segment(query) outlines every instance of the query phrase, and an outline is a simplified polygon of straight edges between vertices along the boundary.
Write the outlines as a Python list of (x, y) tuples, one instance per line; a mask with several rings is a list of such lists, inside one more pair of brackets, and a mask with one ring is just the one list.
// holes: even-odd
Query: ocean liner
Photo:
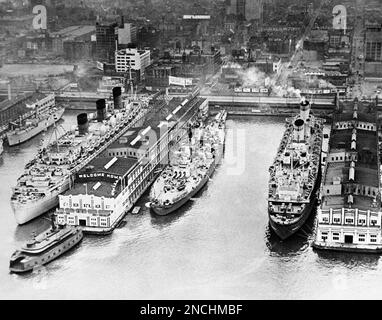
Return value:
[(344, 103), (344, 112), (336, 114), (333, 120), (329, 144), (329, 151), (323, 176), (323, 181), (320, 188), (320, 194), (314, 241), (312, 245), (315, 249), (326, 250), (377, 253), (382, 252), (382, 222), (380, 184), (380, 171), (378, 138), (382, 142), (382, 136), (378, 137), (377, 110), (356, 100), (350, 103)]
[(35, 236), (25, 244), (24, 244), (20, 250), (16, 250), (11, 256), (9, 268), (11, 272), (18, 273), (22, 273), (27, 272), (46, 264), (57, 258), (78, 244), (83, 238), (82, 230), (80, 227), (66, 226), (56, 226), (55, 224), (54, 217), (52, 217), (52, 225), (50, 229), (40, 234)]
[(63, 107), (55, 106), (55, 99), (54, 95), (48, 95), (45, 99), (41, 100), (38, 105), (33, 105), (30, 107), (35, 109), (33, 115), (23, 120), (12, 122), (10, 124), (10, 129), (6, 135), (9, 146), (12, 146), (20, 144), (32, 138), (42, 132), (46, 130), (55, 123), (60, 120), (65, 110)]
[(225, 139), (225, 123), (227, 115), (226, 111), (221, 111), (209, 122), (205, 128), (199, 127), (189, 131), (189, 140), (185, 143), (181, 143), (179, 150), (175, 153), (175, 157), (160, 175), (154, 183), (150, 193), (150, 205), (153, 211), (159, 215), (167, 215), (181, 207), (197, 193), (207, 182), (222, 158)]
[(303, 99), (300, 105), (300, 114), (291, 119), (287, 119), (287, 128), (283, 136), (274, 162), (270, 168), (269, 192), (268, 201), (268, 210), (269, 222), (271, 227), (282, 240), (286, 239), (298, 231), (307, 219), (316, 201), (316, 194), (320, 183), (321, 171), (321, 152), (323, 136), (323, 120), (316, 117), (310, 114), (310, 104), (307, 100)]
[(117, 139), (147, 113), (149, 109), (149, 97), (142, 97), (138, 100), (134, 99), (126, 101), (126, 108), (116, 108), (111, 112), (106, 112), (106, 104), (104, 99), (97, 100), (97, 115), (89, 120), (86, 112), (77, 116), (78, 125), (76, 130), (67, 132), (48, 146), (40, 150), (35, 158), (26, 165), (24, 173), (18, 179), (11, 198), (11, 205), (18, 224), (23, 224), (37, 217), (58, 205), (58, 195), (62, 193), (68, 189), (75, 174), (97, 156), (106, 149), (108, 145)]

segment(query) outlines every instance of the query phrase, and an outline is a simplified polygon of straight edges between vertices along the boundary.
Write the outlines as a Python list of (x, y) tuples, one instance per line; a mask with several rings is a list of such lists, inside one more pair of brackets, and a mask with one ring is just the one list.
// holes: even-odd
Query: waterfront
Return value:
[[(11, 189), (24, 166), (36, 153), (41, 135), (20, 146), (10, 149), (6, 147), (0, 163), (0, 201), (2, 208), (0, 231), (1, 250), (0, 255), (0, 298), (43, 299), (242, 299), (348, 299), (379, 298), (379, 288), (382, 284), (382, 271), (379, 256), (330, 253), (318, 254), (308, 245), (312, 235), (314, 215), (298, 235), (283, 243), (268, 230), (267, 201), (268, 168), (272, 161), (284, 130), (283, 118), (257, 117), (234, 117), (227, 120), (227, 137), (225, 158), (207, 186), (200, 194), (177, 213), (164, 217), (153, 216), (146, 207), (147, 192), (138, 204), (143, 208), (138, 216), (128, 216), (126, 226), (105, 237), (87, 236), (81, 245), (45, 267), (28, 275), (14, 275), (8, 273), (8, 260), (13, 251), (29, 238), (32, 231), (42, 231), (49, 226), (49, 221), (40, 218), (23, 227), (17, 227), (9, 205)], [(75, 124), (75, 115), (79, 112), (69, 111), (64, 116), (63, 126), (69, 128)]]

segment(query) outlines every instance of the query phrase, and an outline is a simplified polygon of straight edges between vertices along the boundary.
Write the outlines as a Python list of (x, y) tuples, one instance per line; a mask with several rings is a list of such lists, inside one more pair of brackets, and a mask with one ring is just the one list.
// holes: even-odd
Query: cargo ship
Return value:
[(55, 106), (55, 96), (52, 94), (41, 100), (39, 104), (30, 106), (30, 108), (35, 108), (33, 115), (23, 120), (16, 121), (10, 123), (10, 130), (6, 134), (7, 139), (9, 146), (13, 146), (18, 145), (34, 137), (40, 133), (46, 130), (58, 121), (60, 120), (64, 113), (65, 109), (64, 107)]
[(382, 253), (382, 220), (381, 205), (380, 182), (381, 172), (379, 158), (379, 149), (378, 140), (382, 141), (382, 136), (378, 137), (379, 133), (376, 107), (371, 107), (356, 100), (344, 105), (344, 111), (335, 115), (332, 124), (327, 157), (320, 192), (315, 233), (312, 245), (317, 250), (344, 251), (366, 253)]
[(121, 136), (147, 113), (149, 109), (150, 97), (142, 97), (138, 99), (125, 100), (125, 106), (116, 108), (115, 103), (112, 112), (107, 112), (105, 99), (97, 100), (97, 113), (89, 119), (86, 113), (78, 114), (77, 119), (77, 128), (67, 132), (46, 147), (42, 148), (34, 159), (27, 164), (23, 173), (18, 179), (11, 198), (11, 205), (18, 224), (23, 224), (37, 217), (58, 205), (58, 195), (66, 191), (71, 185), (74, 175), (107, 148), (110, 144)]
[(168, 215), (181, 207), (200, 191), (208, 181), (220, 162), (222, 157), (225, 140), (225, 123), (227, 115), (226, 111), (221, 111), (209, 122), (205, 128), (199, 127), (194, 130), (190, 129), (188, 141), (181, 144), (175, 156), (153, 184), (150, 193), (150, 205), (152, 210), (159, 215)]
[(63, 254), (71, 249), (79, 243), (80, 243), (83, 238), (83, 234), (80, 227), (66, 226), (55, 226), (54, 217), (52, 217), (52, 224), (51, 228), (38, 235), (33, 236), (33, 238), (23, 245), (21, 249), (14, 252), (11, 257), (9, 268), (12, 273), (23, 273), (31, 271), (44, 265), (59, 257)]
[(320, 184), (321, 172), (321, 155), (323, 136), (323, 119), (317, 118), (310, 113), (310, 104), (304, 97), (300, 105), (300, 114), (291, 119), (287, 119), (286, 130), (283, 136), (274, 161), (270, 169), (268, 204), (268, 213), (270, 226), (281, 239), (284, 240), (296, 233), (305, 223), (313, 208), (316, 202), (316, 195)]

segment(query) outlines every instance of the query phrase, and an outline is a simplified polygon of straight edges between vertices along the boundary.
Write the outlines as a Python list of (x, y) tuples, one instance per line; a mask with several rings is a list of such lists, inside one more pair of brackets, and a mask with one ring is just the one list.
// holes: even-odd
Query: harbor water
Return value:
[[(285, 127), (281, 117), (229, 117), (227, 121), (227, 135), (224, 159), (205, 188), (193, 199), (176, 213), (164, 217), (154, 216), (145, 205), (148, 201), (148, 191), (137, 204), (143, 208), (138, 215), (128, 215), (124, 226), (117, 229), (109, 236), (85, 236), (82, 244), (46, 266), (24, 275), (10, 274), (8, 268), (10, 255), (28, 239), (33, 231), (41, 232), (49, 227), (49, 221), (45, 218), (39, 218), (24, 226), (17, 226), (10, 207), (11, 188), (22, 171), (24, 166), (36, 153), (42, 138), (47, 142), (51, 138), (51, 130), (17, 147), (6, 147), (0, 159), (0, 202), (1, 206), (0, 227), (0, 299), (7, 299), (345, 299), (381, 298), (380, 289), (382, 285), (382, 264), (378, 255), (364, 255), (344, 253), (320, 253), (312, 250), (310, 243), (312, 239), (315, 216), (313, 212), (308, 222), (295, 236), (283, 243), (269, 230), (267, 213), (268, 169), (274, 157)], [(78, 111), (67, 111), (60, 124), (67, 129), (74, 125)]]

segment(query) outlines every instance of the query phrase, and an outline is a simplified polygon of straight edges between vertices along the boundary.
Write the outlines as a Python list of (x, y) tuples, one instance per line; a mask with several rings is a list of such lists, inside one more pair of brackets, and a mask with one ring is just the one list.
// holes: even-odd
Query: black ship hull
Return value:
[(309, 204), (306, 205), (301, 214), (300, 218), (296, 221), (292, 223), (288, 223), (282, 224), (276, 221), (272, 218), (272, 214), (268, 209), (269, 224), (274, 232), (283, 240), (286, 240), (300, 230), (303, 225), (305, 224), (317, 202), (317, 192), (321, 182), (321, 165), (320, 163), (318, 173), (315, 185), (312, 191)]

